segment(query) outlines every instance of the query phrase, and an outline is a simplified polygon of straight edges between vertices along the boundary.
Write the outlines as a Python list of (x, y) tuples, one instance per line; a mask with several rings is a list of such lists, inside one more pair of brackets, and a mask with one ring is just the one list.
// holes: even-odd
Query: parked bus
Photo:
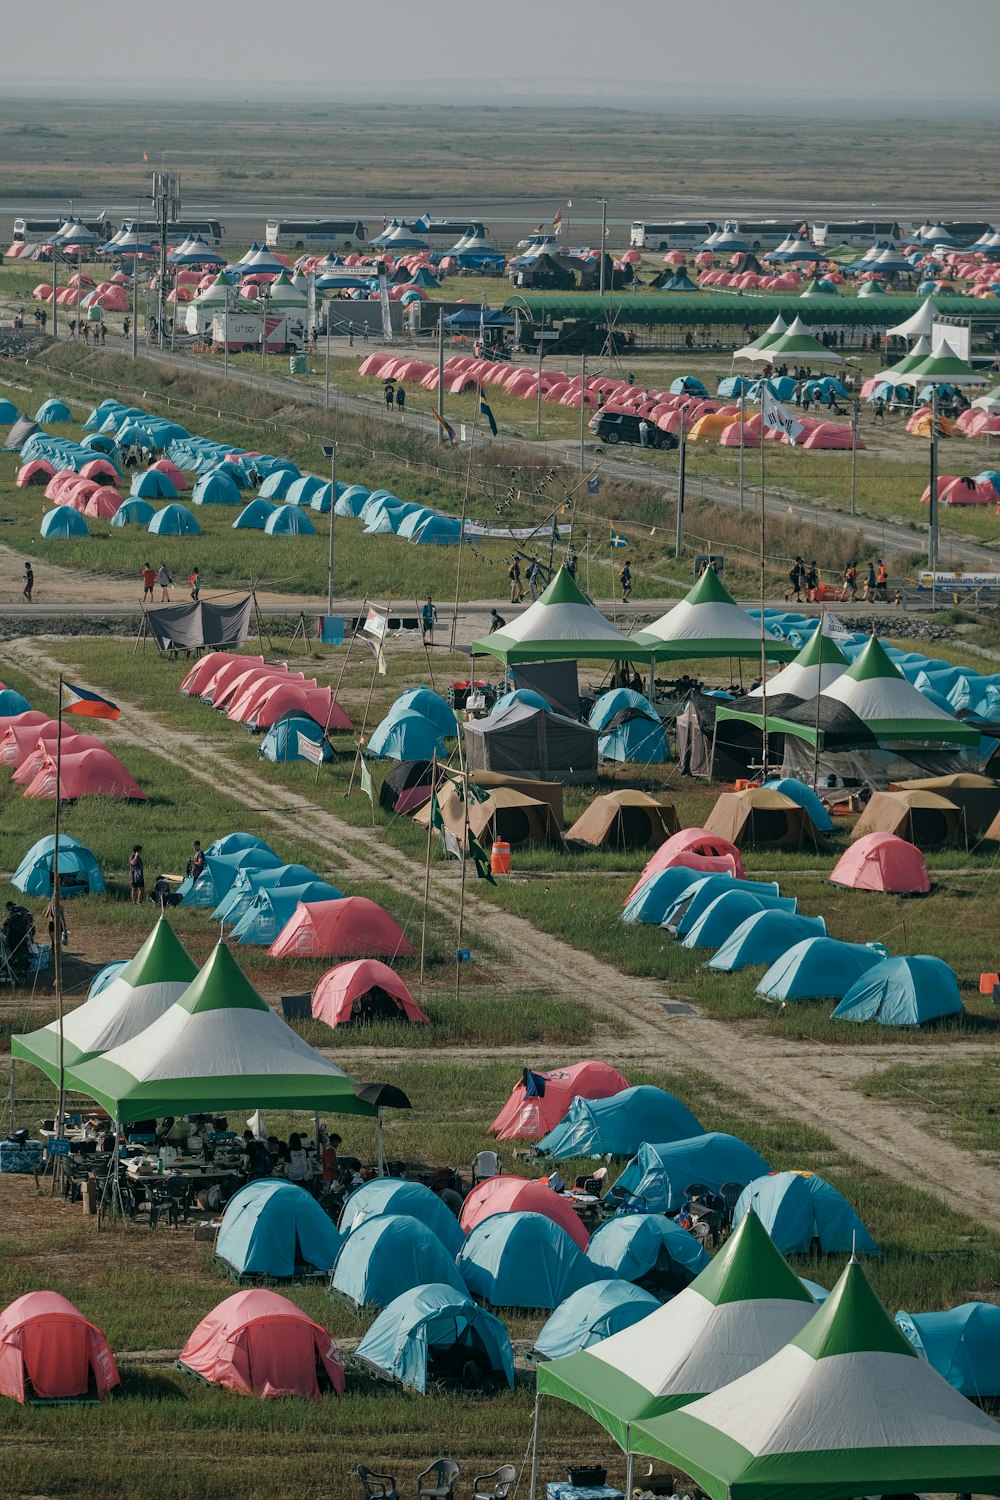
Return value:
[(339, 242), (350, 242), (356, 246), (363, 246), (368, 238), (365, 226), (360, 220), (351, 219), (278, 220), (270, 218), (266, 223), (265, 243), (268, 248), (288, 248), (302, 250), (309, 246), (329, 247)]
[[(28, 245), (49, 244), (69, 215), (62, 218), (36, 218), (18, 217), (14, 219), (13, 234), (13, 242)], [(105, 219), (85, 221), (85, 228), (100, 236), (110, 238), (116, 227)]]
[(903, 230), (898, 221), (878, 219), (856, 219), (847, 221), (818, 221), (813, 223), (813, 240), (819, 248), (834, 248), (839, 245), (846, 244), (854, 248), (867, 248), (876, 243), (890, 243), (895, 249), (902, 242)]
[[(172, 244), (193, 235), (197, 235), (211, 247), (218, 247), (223, 242), (225, 235), (225, 227), (216, 219), (193, 219), (184, 218), (167, 222), (167, 241)], [(130, 217), (123, 220), (122, 228), (128, 230), (136, 229), (140, 238), (154, 244), (158, 243), (161, 232), (161, 225), (159, 221), (150, 219), (143, 220)]]
[(809, 238), (809, 227), (801, 218), (790, 220), (767, 220), (759, 221), (731, 220), (736, 234), (754, 251), (774, 249), (788, 238), (798, 238), (804, 232), (804, 237)]
[(631, 226), (630, 247), (655, 251), (663, 251), (673, 249), (691, 250), (694, 246), (701, 243), (720, 226), (714, 221), (697, 222), (681, 221), (652, 222), (647, 221), (634, 221)]

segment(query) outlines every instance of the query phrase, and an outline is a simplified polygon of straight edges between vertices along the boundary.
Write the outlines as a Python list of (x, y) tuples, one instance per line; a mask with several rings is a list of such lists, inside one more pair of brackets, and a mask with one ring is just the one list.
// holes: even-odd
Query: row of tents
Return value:
[(135, 802), (147, 800), (146, 793), (127, 769), (99, 738), (63, 723), (61, 737), (59, 722), (43, 711), (20, 706), (12, 701), (9, 706), (20, 710), (8, 715), (0, 715), (0, 765), (13, 770), (12, 782), (22, 788), (24, 797), (68, 801), (75, 801), (83, 797), (100, 796)]

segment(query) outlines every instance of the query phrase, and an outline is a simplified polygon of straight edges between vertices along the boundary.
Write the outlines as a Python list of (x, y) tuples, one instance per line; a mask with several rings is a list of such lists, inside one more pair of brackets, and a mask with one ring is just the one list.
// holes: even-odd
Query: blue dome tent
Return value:
[(0, 398), (0, 422), (7, 423), (12, 423), (18, 420), (19, 414), (17, 407), (11, 401), (6, 398)]
[(711, 1262), (708, 1254), (693, 1235), (675, 1221), (662, 1214), (618, 1214), (599, 1227), (592, 1236), (587, 1252), (587, 1258), (610, 1274), (639, 1285), (658, 1296), (668, 1297), (683, 1289)]
[(719, 381), (716, 394), (718, 398), (725, 400), (739, 399), (740, 395), (748, 390), (752, 383), (751, 379), (745, 376), (735, 375), (723, 378)]
[(410, 760), (432, 760), (435, 751), (442, 760), (446, 758), (444, 740), (438, 733), (434, 724), (422, 714), (409, 710), (405, 710), (395, 716), (392, 712), (377, 725), (370, 735), (368, 746), (369, 756), (390, 758), (401, 761)]
[(701, 379), (692, 375), (681, 375), (674, 379), (669, 388), (670, 394), (694, 395), (703, 398), (707, 398), (709, 393)]
[(532, 708), (539, 709), (549, 713), (553, 712), (552, 707), (542, 695), (533, 689), (522, 688), (505, 693), (497, 698), (491, 711), (491, 716), (497, 716), (516, 703), (524, 704)]
[(403, 1214), (420, 1221), (439, 1238), (450, 1255), (457, 1255), (465, 1241), (465, 1233), (455, 1216), (434, 1192), (424, 1184), (399, 1178), (383, 1177), (366, 1182), (352, 1193), (345, 1204), (341, 1219), (342, 1229), (350, 1236), (362, 1223), (382, 1215)]
[(300, 749), (299, 735), (317, 745), (323, 744), (323, 760), (329, 760), (333, 752), (325, 739), (323, 727), (307, 715), (299, 713), (289, 713), (275, 722), (265, 734), (260, 750), (260, 756), (274, 762), (298, 761), (307, 759)]
[(421, 685), (404, 691), (396, 698), (389, 711), (388, 718), (405, 711), (413, 711), (421, 714), (431, 722), (443, 738), (454, 738), (458, 732), (457, 720), (453, 709), (441, 695), (426, 686)]
[(822, 1254), (854, 1251), (878, 1256), (878, 1247), (863, 1222), (840, 1192), (820, 1177), (794, 1172), (782, 1172), (755, 1179), (746, 1185), (736, 1204), (733, 1215), (734, 1230), (750, 1208), (754, 1210), (776, 1246), (784, 1254), (809, 1254), (816, 1239)]
[(270, 946), (293, 916), (299, 903), (317, 903), (342, 899), (343, 893), (325, 881), (317, 880), (300, 885), (287, 887), (281, 886), (262, 889), (253, 896), (246, 909), (232, 927), (230, 940), (241, 945)]
[(558, 1359), (585, 1349), (639, 1322), (662, 1305), (658, 1299), (640, 1287), (623, 1280), (611, 1280), (582, 1288), (565, 1299), (552, 1313), (541, 1329), (531, 1353), (536, 1359)]
[(622, 714), (619, 721), (613, 722), (597, 741), (600, 758), (620, 763), (635, 762), (645, 764), (664, 764), (670, 759), (669, 745), (665, 729), (658, 716), (652, 718), (644, 712), (632, 710)]
[(271, 850), (254, 848), (235, 852), (228, 855), (214, 855), (206, 853), (205, 866), (199, 878), (186, 877), (178, 887), (176, 893), (180, 898), (179, 905), (202, 909), (216, 907), (235, 881), (239, 869), (248, 866), (262, 869), (283, 863)]
[(955, 974), (945, 962), (935, 956), (919, 955), (885, 959), (868, 970), (848, 991), (832, 1013), (832, 1018), (863, 1022), (873, 1020), (884, 1025), (919, 1025), (948, 1016), (964, 1014)]
[(93, 977), (86, 998), (89, 1002), (102, 992), (128, 965), (132, 961), (127, 959), (109, 962)]
[(915, 1314), (901, 1310), (894, 1316), (897, 1326), (923, 1359), (957, 1390), (969, 1398), (979, 1400), (1000, 1395), (1000, 1307), (991, 1303), (969, 1302), (948, 1310)]
[[(61, 833), (59, 849), (60, 894), (62, 899), (90, 893), (101, 893), (105, 891), (105, 884), (95, 855), (69, 835)], [(11, 884), (26, 895), (50, 898), (53, 891), (53, 869), (55, 857), (55, 841), (53, 835), (47, 835), (35, 842), (21, 860), (11, 879)]]
[(258, 491), (259, 497), (266, 499), (283, 500), (292, 484), (299, 476), (297, 468), (290, 466), (274, 468), (263, 480)]
[(665, 924), (680, 937), (685, 937), (719, 897), (740, 891), (760, 900), (780, 897), (780, 890), (777, 882), (762, 882), (734, 876), (728, 872), (722, 871), (699, 877), (694, 885), (680, 896), (665, 918)]
[(261, 890), (294, 887), (321, 880), (320, 874), (301, 864), (277, 865), (261, 868), (251, 865), (239, 868), (231, 885), (211, 914), (212, 921), (229, 925), (238, 922), (248, 909), (255, 895)]
[(616, 688), (601, 694), (596, 700), (587, 719), (590, 727), (596, 730), (603, 730), (615, 716), (626, 711), (638, 711), (658, 720), (658, 716), (652, 705), (646, 697), (633, 689), (623, 688)]
[(330, 1272), (340, 1248), (340, 1236), (329, 1216), (303, 1187), (285, 1180), (268, 1178), (248, 1183), (228, 1201), (216, 1238), (215, 1258), (241, 1277), (259, 1276), (284, 1279), (306, 1276), (325, 1276)]
[(167, 473), (153, 468), (133, 476), (130, 488), (130, 495), (145, 499), (156, 499), (177, 500), (178, 490)]
[(248, 503), (232, 523), (232, 529), (251, 529), (264, 531), (271, 516), (277, 511), (278, 507), (265, 499), (258, 497)]
[(788, 797), (804, 809), (810, 818), (817, 833), (824, 835), (834, 833), (834, 824), (826, 808), (814, 790), (796, 778), (790, 777), (768, 779), (763, 784), (766, 788), (780, 793)]
[(824, 936), (814, 936), (796, 943), (774, 961), (757, 985), (757, 993), (775, 1001), (794, 1000), (842, 999), (855, 982), (889, 955), (882, 945), (849, 943)]
[(718, 1193), (723, 1184), (736, 1183), (742, 1187), (755, 1178), (769, 1172), (769, 1166), (753, 1148), (737, 1138), (724, 1133), (710, 1132), (686, 1140), (642, 1144), (610, 1190), (614, 1200), (649, 1213), (676, 1214), (684, 1204), (688, 1184), (701, 1183)]
[(370, 497), (370, 491), (362, 485), (352, 485), (341, 491), (339, 491), (334, 508), (336, 515), (342, 517), (357, 517)]
[(40, 535), (46, 539), (66, 539), (77, 536), (89, 536), (89, 530), (82, 514), (69, 505), (58, 505), (43, 516), (40, 528)]
[(27, 699), (13, 688), (0, 688), (0, 717), (11, 717), (31, 711), (31, 706)]
[(415, 533), (428, 521), (437, 517), (439, 513), (430, 507), (415, 504), (404, 512), (395, 528), (396, 535), (405, 540), (412, 541)]
[(336, 488), (336, 495), (332, 493), (330, 481), (323, 481), (319, 488), (313, 491), (309, 499), (309, 508), (316, 512), (326, 514), (330, 512), (336, 497), (348, 487), (338, 481)]
[(315, 527), (307, 515), (299, 507), (282, 505), (268, 518), (264, 528), (265, 533), (270, 536), (310, 536), (316, 534)]
[(82, 447), (110, 457), (116, 455), (118, 446), (111, 435), (96, 433), (90, 433), (81, 442)]
[(124, 501), (111, 518), (110, 525), (114, 527), (123, 527), (132, 524), (148, 527), (156, 512), (148, 500), (140, 498), (129, 498)]
[(192, 503), (196, 505), (238, 505), (243, 502), (238, 482), (226, 471), (234, 466), (226, 465), (224, 469), (220, 468), (202, 475), (195, 484), (191, 496)]
[(508, 1332), (500, 1320), (472, 1300), (468, 1293), (443, 1283), (430, 1283), (401, 1294), (380, 1313), (356, 1349), (355, 1358), (419, 1394), (425, 1394), (429, 1380), (439, 1380), (463, 1371), (470, 1361), (514, 1389), (514, 1356)]
[(697, 872), (682, 866), (672, 866), (655, 874), (645, 881), (625, 905), (621, 917), (621, 921), (651, 925), (662, 924), (668, 909), (684, 896), (700, 879)]
[(437, 515), (424, 520), (419, 526), (410, 540), (415, 545), (458, 545), (462, 530), (461, 521), (456, 517)]
[(493, 1307), (536, 1309), (557, 1307), (568, 1295), (593, 1282), (606, 1279), (606, 1274), (592, 1265), (566, 1230), (545, 1215), (528, 1212), (506, 1212), (492, 1215), (473, 1227), (456, 1261), (469, 1292)]
[(34, 420), (39, 424), (70, 423), (73, 419), (69, 407), (60, 398), (50, 397), (40, 405), (35, 414)]
[(735, 972), (754, 965), (769, 965), (790, 947), (808, 936), (826, 934), (825, 920), (821, 917), (809, 917), (781, 910), (766, 909), (751, 915), (739, 925), (706, 963), (707, 968), (723, 972)]
[(329, 491), (329, 483), (312, 474), (296, 477), (288, 487), (283, 497), (286, 504), (297, 506), (308, 505), (313, 495), (325, 488)]
[(172, 503), (156, 513), (149, 525), (149, 533), (156, 535), (201, 535), (201, 527), (193, 514), (183, 504)]
[(263, 840), (257, 836), (242, 830), (218, 837), (205, 850), (206, 855), (227, 856), (249, 850), (258, 850), (274, 856), (274, 850)]
[(330, 1295), (338, 1294), (359, 1309), (372, 1305), (383, 1309), (403, 1293), (429, 1283), (443, 1283), (463, 1291), (464, 1285), (454, 1260), (437, 1236), (418, 1220), (405, 1215), (389, 1214), (368, 1219), (352, 1231), (340, 1247), (330, 1284)]
[(740, 924), (756, 913), (766, 910), (795, 911), (797, 899), (756, 893), (739, 887), (717, 896), (692, 924), (682, 939), (682, 946), (689, 949), (703, 948), (717, 950)]
[(552, 1160), (564, 1160), (572, 1157), (606, 1155), (626, 1157), (635, 1153), (644, 1140), (678, 1140), (702, 1134), (703, 1127), (690, 1110), (670, 1093), (647, 1084), (625, 1089), (603, 1100), (574, 1097), (562, 1121), (537, 1143), (536, 1151)]

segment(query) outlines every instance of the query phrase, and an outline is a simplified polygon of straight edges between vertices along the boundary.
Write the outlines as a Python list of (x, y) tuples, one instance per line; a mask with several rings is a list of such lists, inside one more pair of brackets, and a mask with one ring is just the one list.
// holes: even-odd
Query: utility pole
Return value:
[(932, 389), (931, 417), (930, 461), (928, 560), (928, 566), (932, 576), (932, 598), (935, 586), (934, 575), (937, 569), (939, 536), (938, 458), (937, 388), (935, 384)]
[(607, 230), (607, 199), (603, 196), (600, 200), (602, 207), (600, 260), (600, 274), (599, 295), (603, 298), (605, 294), (605, 250)]
[[(168, 222), (178, 220), (181, 205), (180, 194), (180, 177), (178, 173), (161, 171), (153, 172), (153, 207), (159, 230), (160, 265), (158, 283), (158, 319), (157, 342), (160, 348), (164, 347), (164, 322), (166, 302), (167, 234)], [(175, 297), (175, 317), (177, 306)]]
[(586, 397), (586, 368), (587, 362), (586, 351), (581, 356), (580, 446), (580, 469), (583, 473), (586, 466), (585, 451)]
[(323, 446), (324, 455), (330, 459), (331, 471), (331, 495), (328, 568), (327, 617), (332, 616), (333, 608), (335, 521), (336, 489), (336, 443)]
[(678, 483), (676, 515), (675, 546), (675, 557), (679, 559), (681, 554), (683, 537), (683, 519), (686, 477), (686, 445), (685, 412), (681, 411)]
[(860, 411), (860, 403), (856, 398), (853, 403), (851, 426), (851, 479), (850, 512), (852, 516), (856, 516), (857, 464), (857, 446)]

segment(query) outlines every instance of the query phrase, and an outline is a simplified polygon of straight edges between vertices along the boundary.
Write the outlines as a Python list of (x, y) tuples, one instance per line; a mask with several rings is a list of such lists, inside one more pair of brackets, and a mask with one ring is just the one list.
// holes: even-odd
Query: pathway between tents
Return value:
[[(912, 1046), (839, 1047), (752, 1035), (683, 1007), (680, 1013), (663, 1007), (684, 1002), (662, 983), (628, 976), (604, 962), (538, 930), (529, 921), (506, 912), (467, 886), (467, 924), (504, 953), (503, 984), (519, 988), (539, 988), (628, 1020), (631, 1033), (592, 1044), (581, 1055), (601, 1049), (618, 1064), (698, 1070), (759, 1104), (762, 1111), (794, 1116), (819, 1130), (849, 1155), (947, 1201), (953, 1209), (1000, 1230), (994, 1169), (983, 1159), (921, 1129), (919, 1115), (885, 1101), (862, 1098), (853, 1087), (864, 1074), (897, 1061), (982, 1060), (987, 1050), (964, 1042), (949, 1048)], [(312, 842), (346, 882), (386, 881), (404, 889), (416, 902), (422, 889), (423, 867), (399, 850), (381, 843), (378, 831), (352, 826), (300, 794), (231, 760), (220, 747), (170, 728), (121, 699), (121, 719), (109, 729), (109, 737), (167, 756), (200, 780), (240, 797), (274, 833)], [(55, 687), (60, 667), (39, 641), (19, 640), (6, 647), (12, 661)], [(431, 891), (437, 911), (450, 918), (457, 908), (458, 868), (436, 868)], [(435, 1048), (430, 1058), (485, 1062), (507, 1053), (522, 1062), (522, 1048)], [(372, 1051), (372, 1056), (420, 1061), (420, 1051)], [(573, 1049), (562, 1048), (550, 1058), (533, 1051), (534, 1062), (565, 1062)]]

